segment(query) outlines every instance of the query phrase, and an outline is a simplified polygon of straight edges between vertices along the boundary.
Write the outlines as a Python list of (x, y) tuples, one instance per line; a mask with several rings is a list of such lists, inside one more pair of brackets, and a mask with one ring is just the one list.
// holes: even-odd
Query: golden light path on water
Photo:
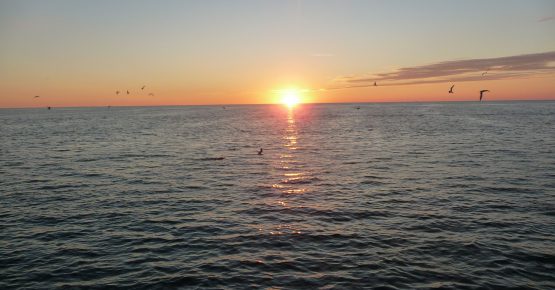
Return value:
[[(283, 140), (281, 151), (276, 161), (275, 167), (280, 172), (280, 181), (272, 185), (272, 188), (276, 190), (280, 195), (276, 200), (278, 208), (285, 209), (302, 208), (302, 205), (296, 204), (300, 200), (292, 199), (292, 197), (307, 193), (308, 189), (305, 184), (308, 173), (303, 167), (302, 160), (299, 159), (300, 150), (301, 148), (298, 142), (299, 134), (295, 117), (295, 109), (302, 109), (297, 107), (286, 104), (286, 108), (287, 112), (285, 121), (286, 125), (280, 140)], [(284, 235), (291, 234), (295, 235), (303, 233), (301, 224), (282, 223), (273, 226), (269, 233), (271, 235)]]
[(283, 171), (283, 178), (279, 184), (274, 184), (273, 187), (279, 189), (284, 194), (301, 194), (306, 192), (308, 190), (301, 185), (306, 174), (307, 173), (300, 170), (299, 165), (300, 160), (296, 159), (297, 150), (299, 149), (298, 138), (298, 130), (296, 125), (296, 121), (294, 117), (294, 107), (288, 107), (287, 117), (286, 121), (287, 125), (282, 138), (284, 141), (283, 146), (285, 150), (279, 157), (279, 166)]

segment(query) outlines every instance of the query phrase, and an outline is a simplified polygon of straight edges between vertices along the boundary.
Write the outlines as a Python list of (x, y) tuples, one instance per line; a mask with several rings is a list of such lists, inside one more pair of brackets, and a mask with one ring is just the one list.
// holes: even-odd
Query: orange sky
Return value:
[[(140, 92), (140, 87), (129, 95), (121, 94), (116, 97), (112, 94), (97, 95), (92, 85), (88, 90), (78, 85), (61, 89), (52, 89), (53, 94), (34, 99), (26, 96), (35, 94), (32, 90), (27, 90), (25, 98), (16, 97), (3, 99), (1, 107), (92, 106), (146, 106), (169, 105), (237, 104), (248, 104), (279, 103), (282, 98), (279, 89), (295, 87), (299, 89), (300, 102), (319, 103), (350, 102), (410, 102), (421, 101), (425, 102), (446, 101), (477, 101), (481, 88), (490, 90), (484, 100), (490, 101), (513, 100), (553, 100), (555, 89), (555, 75), (549, 75), (525, 79), (497, 80), (455, 83), (454, 94), (448, 94), (450, 83), (421, 84), (392, 86), (384, 85), (359, 88), (302, 90), (302, 86), (288, 85), (283, 86), (275, 85), (275, 89), (246, 92), (240, 92), (230, 95), (214, 93), (210, 94), (198, 93), (194, 91), (171, 91), (159, 90), (155, 97), (149, 96), (147, 92)], [(183, 95), (196, 97), (184, 99)]]

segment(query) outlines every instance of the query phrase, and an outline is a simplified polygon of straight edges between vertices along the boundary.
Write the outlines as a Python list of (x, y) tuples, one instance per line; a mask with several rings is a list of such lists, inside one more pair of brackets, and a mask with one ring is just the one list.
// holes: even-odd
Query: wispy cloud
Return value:
[(334, 55), (335, 54), (327, 53), (315, 53), (311, 55), (314, 57), (333, 57)]
[(400, 68), (391, 72), (380, 73), (361, 76), (346, 76), (337, 78), (333, 81), (332, 88), (344, 88), (373, 86), (375, 81), (382, 85), (397, 85), (418, 84), (448, 82), (458, 82), (484, 80), (518, 78), (527, 77), (535, 75), (555, 72), (555, 51), (550, 52), (494, 58), (458, 60), (441, 62), (427, 65)]
[(537, 21), (540, 22), (544, 22), (548, 21), (555, 20), (555, 16), (548, 16), (541, 18)]

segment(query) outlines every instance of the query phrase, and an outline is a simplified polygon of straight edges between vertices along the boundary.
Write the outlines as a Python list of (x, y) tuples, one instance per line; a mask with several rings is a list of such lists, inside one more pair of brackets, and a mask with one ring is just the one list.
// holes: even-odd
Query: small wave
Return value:
[(366, 180), (368, 181), (363, 181), (359, 183), (363, 184), (372, 185), (376, 186), (385, 185), (386, 183), (378, 181)]
[(42, 190), (53, 190), (69, 188), (78, 188), (89, 187), (89, 185), (87, 184), (61, 184), (59, 185), (46, 185), (38, 187), (37, 189)]
[(226, 158), (224, 157), (209, 157), (205, 158), (199, 158), (194, 160), (203, 161), (212, 161), (223, 160)]
[(285, 179), (281, 181), (280, 180), (280, 184), (310, 184), (317, 181), (320, 181), (321, 179), (317, 177), (295, 177), (293, 178)]

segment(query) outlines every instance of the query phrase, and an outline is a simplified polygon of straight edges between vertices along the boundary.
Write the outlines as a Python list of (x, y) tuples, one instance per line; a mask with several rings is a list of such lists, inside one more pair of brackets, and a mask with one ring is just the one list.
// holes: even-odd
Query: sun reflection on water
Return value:
[(289, 108), (287, 112), (286, 126), (282, 140), (284, 140), (283, 147), (285, 151), (279, 155), (279, 163), (278, 168), (284, 171), (282, 180), (278, 183), (272, 185), (272, 188), (278, 189), (282, 194), (300, 194), (305, 193), (309, 190), (303, 186), (307, 173), (300, 170), (299, 166), (300, 160), (298, 160), (296, 151), (300, 148), (298, 142), (298, 131), (293, 108)]

